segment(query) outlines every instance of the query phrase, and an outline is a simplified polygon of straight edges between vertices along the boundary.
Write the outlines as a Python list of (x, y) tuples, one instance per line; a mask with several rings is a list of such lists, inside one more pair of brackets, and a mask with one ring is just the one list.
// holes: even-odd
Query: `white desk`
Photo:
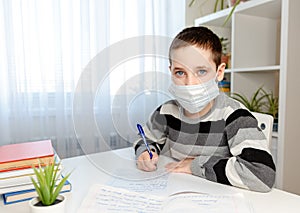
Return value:
[[(69, 179), (72, 184), (72, 192), (67, 194), (67, 212), (74, 213), (80, 206), (82, 201), (87, 194), (91, 186), (96, 183), (105, 183), (112, 177), (107, 173), (113, 173), (117, 169), (125, 169), (123, 168), (134, 170), (135, 168), (134, 154), (132, 147), (111, 152), (106, 152), (83, 156), (65, 159), (62, 162), (66, 172), (70, 171), (74, 169)], [(195, 188), (199, 188), (200, 191), (214, 193), (222, 193), (226, 194), (234, 192), (239, 192), (244, 194), (245, 198), (249, 201), (253, 208), (255, 213), (277, 213), (287, 212), (291, 213), (300, 211), (300, 196), (275, 189), (268, 193), (263, 193), (253, 192), (205, 180), (191, 175), (181, 174), (171, 174), (173, 183), (190, 187), (191, 185)], [(24, 213), (29, 212), (28, 203), (24, 202), (5, 206), (1, 198), (0, 211), (2, 213)], [(159, 161), (159, 166), (162, 167), (164, 162)]]

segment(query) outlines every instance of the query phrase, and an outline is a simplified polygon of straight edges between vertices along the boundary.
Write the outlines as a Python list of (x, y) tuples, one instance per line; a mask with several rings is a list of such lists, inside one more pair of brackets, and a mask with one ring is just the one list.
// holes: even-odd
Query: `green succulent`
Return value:
[(37, 181), (35, 181), (31, 176), (31, 180), (39, 197), (39, 198), (43, 205), (48, 206), (54, 203), (55, 201), (66, 181), (69, 177), (71, 173), (67, 174), (66, 176), (61, 179), (59, 183), (57, 183), (58, 177), (60, 176), (60, 172), (58, 172), (59, 168), (60, 162), (59, 163), (55, 165), (55, 162), (52, 162), (52, 163), (43, 167), (39, 164), (39, 168), (33, 168), (37, 179)]

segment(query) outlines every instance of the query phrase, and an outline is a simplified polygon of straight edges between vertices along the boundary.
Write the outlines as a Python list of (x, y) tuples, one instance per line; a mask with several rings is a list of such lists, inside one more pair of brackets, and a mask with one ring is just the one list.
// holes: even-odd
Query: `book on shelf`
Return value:
[[(32, 198), (37, 196), (37, 193), (35, 189), (33, 188), (31, 188), (31, 189), (15, 191), (6, 193), (2, 195), (4, 204), (6, 205), (21, 202), (26, 201), (32, 199)], [(70, 182), (67, 180), (61, 190), (60, 193), (64, 193), (69, 192), (72, 190), (72, 186)]]
[(50, 140), (44, 140), (42, 141), (30, 142), (11, 144), (0, 146), (0, 172), (3, 172), (15, 170), (28, 168), (32, 168), (34, 166), (38, 166), (40, 163), (42, 166), (48, 164), (54, 160), (54, 151)]

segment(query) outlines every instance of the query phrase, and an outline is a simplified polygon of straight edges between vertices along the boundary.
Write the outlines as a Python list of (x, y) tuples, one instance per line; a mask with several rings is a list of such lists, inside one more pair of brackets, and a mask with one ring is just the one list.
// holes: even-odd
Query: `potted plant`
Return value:
[(224, 22), (223, 26), (225, 26), (230, 19), (233, 13), (237, 6), (241, 1), (242, 0), (233, 0), (235, 1), (231, 0), (228, 0), (229, 4), (229, 6), (233, 7), (232, 8), (230, 12), (227, 16)]
[[(240, 2), (244, 2), (248, 0), (227, 0), (228, 1), (228, 7), (231, 7), (231, 9), (225, 20), (223, 24), (223, 26), (225, 26), (229, 20), (230, 20), (233, 13), (237, 6)], [(225, 0), (215, 0), (214, 7), (214, 11), (212, 12), (216, 12), (218, 11), (218, 7), (219, 5), (219, 10), (221, 10), (225, 9), (225, 2), (223, 1), (227, 1)], [(189, 4), (189, 8), (190, 7), (194, 4), (196, 0), (191, 0)]]
[(273, 131), (277, 131), (278, 129), (278, 115), (279, 105), (279, 101), (278, 96), (277, 98), (271, 90), (271, 93), (268, 93), (264, 90), (261, 91), (266, 95), (267, 101), (265, 105), (266, 110), (265, 111), (266, 114), (269, 114), (273, 116), (274, 120), (273, 127)]
[(32, 177), (31, 180), (38, 195), (39, 196), (29, 201), (31, 212), (37, 213), (38, 212), (56, 212), (54, 213), (64, 212), (66, 199), (64, 195), (59, 194), (63, 186), (70, 175), (70, 173), (68, 174), (59, 181), (57, 180), (60, 176), (59, 168), (60, 162), (55, 166), (55, 162), (51, 162), (50, 164), (43, 167), (39, 164), (39, 168), (34, 168), (33, 167), (37, 182)]
[(267, 93), (261, 86), (252, 96), (249, 100), (246, 96), (245, 96), (238, 93), (233, 93), (232, 92), (231, 97), (237, 100), (246, 106), (250, 111), (254, 112), (258, 112), (268, 114), (272, 116), (273, 116), (274, 120), (273, 125), (273, 131), (277, 131), (278, 127), (278, 114), (279, 104), (278, 97), (275, 96), (273, 92), (269, 93)]
[(249, 99), (244, 95), (237, 93), (233, 93), (232, 92), (231, 97), (245, 105), (250, 111), (255, 112), (262, 112), (262, 108), (266, 105), (265, 98), (269, 95), (267, 94), (261, 94), (263, 90), (263, 88), (261, 87), (257, 89), (250, 99)]

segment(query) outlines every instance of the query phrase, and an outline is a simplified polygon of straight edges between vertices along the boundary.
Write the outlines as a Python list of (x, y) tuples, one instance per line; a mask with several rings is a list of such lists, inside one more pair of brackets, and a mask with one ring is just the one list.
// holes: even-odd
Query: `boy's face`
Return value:
[(173, 50), (171, 54), (171, 59), (172, 63), (170, 67), (169, 67), (172, 75), (172, 79), (175, 84), (180, 85), (194, 85), (203, 83), (215, 78), (220, 82), (223, 78), (226, 64), (222, 64), (217, 68), (215, 63), (212, 58), (211, 54), (212, 54), (210, 50), (206, 50), (195, 46), (186, 46), (188, 47), (183, 47)]

